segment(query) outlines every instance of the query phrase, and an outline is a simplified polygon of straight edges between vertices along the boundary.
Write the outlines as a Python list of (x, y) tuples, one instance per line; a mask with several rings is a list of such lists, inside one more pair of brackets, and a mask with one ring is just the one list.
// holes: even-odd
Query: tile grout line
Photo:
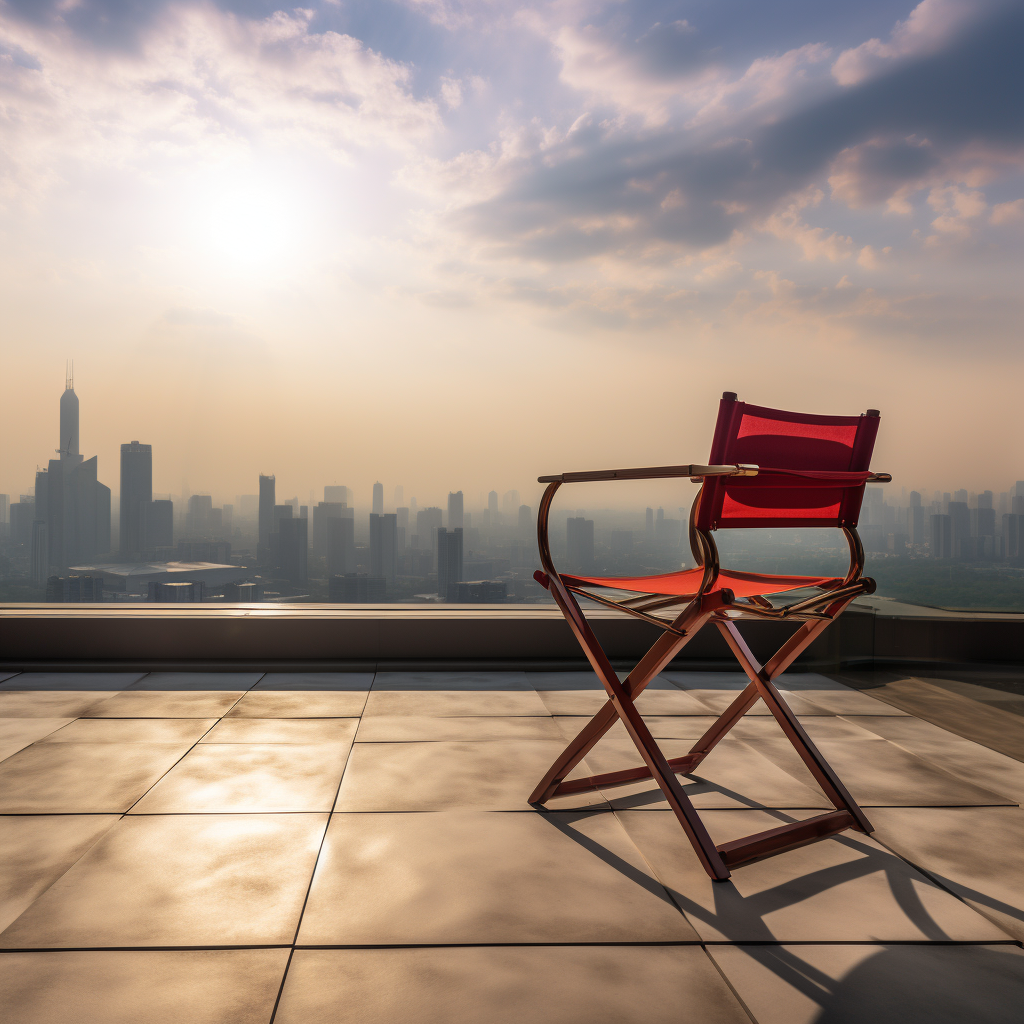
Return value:
[(326, 840), (346, 770), (355, 748), (355, 744), (362, 721), (362, 716), (376, 677), (377, 672), (375, 663), (373, 678), (366, 692), (367, 696), (354, 733), (338, 783), (318, 850), (313, 864), (307, 889), (299, 913), (294, 934), (271, 1015), (268, 1024), (274, 1024), (287, 980), (294, 955), (306, 907), (311, 893), (316, 871)]

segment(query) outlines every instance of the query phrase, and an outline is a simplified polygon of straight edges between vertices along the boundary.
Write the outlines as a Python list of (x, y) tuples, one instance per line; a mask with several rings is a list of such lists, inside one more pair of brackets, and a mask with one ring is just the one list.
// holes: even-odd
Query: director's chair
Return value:
[[(859, 596), (874, 592), (875, 581), (863, 575), (864, 554), (856, 526), (866, 483), (891, 481), (889, 474), (872, 473), (868, 468), (880, 419), (876, 409), (855, 417), (804, 415), (741, 403), (733, 392), (723, 394), (709, 464), (573, 473), (538, 478), (547, 486), (538, 511), (538, 542), (542, 570), (533, 575), (551, 593), (607, 692), (609, 700), (555, 762), (530, 797), (530, 803), (543, 804), (551, 798), (654, 778), (712, 880), (728, 879), (731, 868), (805, 845), (850, 828), (868, 834), (873, 828), (781, 696), (773, 681)], [(561, 484), (578, 482), (684, 478), (702, 484), (689, 515), (689, 542), (697, 567), (649, 577), (591, 577), (559, 573), (553, 565), (548, 536), (548, 520), (553, 499)], [(735, 841), (716, 846), (676, 776), (691, 773), (759, 698), (764, 702), (836, 810)], [(717, 626), (751, 682), (686, 755), (666, 760), (635, 705), (636, 698), (708, 622)], [(713, 533), (719, 529), (834, 527), (843, 530), (850, 548), (850, 567), (845, 577), (778, 576), (721, 568)], [(580, 608), (579, 596), (659, 626), (663, 633), (622, 683)], [(618, 719), (622, 721), (645, 763), (642, 767), (568, 781), (566, 777)], [(757, 662), (735, 624), (745, 619), (800, 622), (799, 628), (763, 666)], [(769, 596), (807, 589), (813, 594), (788, 605), (772, 605)], [(592, 591), (605, 589), (637, 595), (615, 600)], [(682, 609), (672, 620), (650, 614), (681, 605)]]

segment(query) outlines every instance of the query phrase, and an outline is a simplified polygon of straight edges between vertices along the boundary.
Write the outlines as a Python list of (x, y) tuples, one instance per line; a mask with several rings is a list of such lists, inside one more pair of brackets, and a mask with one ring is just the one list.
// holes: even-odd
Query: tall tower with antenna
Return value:
[(60, 432), (58, 452), (61, 461), (81, 462), (79, 435), (79, 400), (74, 390), (73, 381), (73, 362), (69, 361), (66, 365), (66, 386), (60, 401)]

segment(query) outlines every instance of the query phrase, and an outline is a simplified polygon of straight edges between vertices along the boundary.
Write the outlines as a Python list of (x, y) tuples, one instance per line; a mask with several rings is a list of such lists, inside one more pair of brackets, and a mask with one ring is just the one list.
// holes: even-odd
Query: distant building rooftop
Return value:
[(172, 582), (182, 580), (200, 580), (208, 587), (218, 587), (237, 580), (248, 573), (248, 569), (244, 567), (207, 562), (191, 561), (172, 561), (164, 562), (116, 563), (76, 566), (70, 567), (70, 573), (102, 575), (106, 585), (124, 586), (126, 590), (145, 590), (150, 582)]

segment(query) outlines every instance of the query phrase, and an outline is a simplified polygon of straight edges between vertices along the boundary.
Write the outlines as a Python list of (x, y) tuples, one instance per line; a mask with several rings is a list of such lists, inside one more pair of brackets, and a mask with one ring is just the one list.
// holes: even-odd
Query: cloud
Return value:
[[(5, 133), (6, 193), (18, 188), (33, 189), (40, 173), (56, 174), (73, 164), (112, 167), (180, 159), (216, 159), (228, 151), (251, 146), (311, 147), (343, 160), (367, 145), (407, 151), (435, 131), (439, 123), (435, 102), (412, 96), (410, 67), (380, 55), (345, 33), (313, 31), (311, 10), (279, 11), (261, 19), (250, 19), (208, 6), (186, 5), (154, 9), (144, 17), (131, 6), (138, 34), (136, 51), (105, 52), (82, 44), (72, 22), (77, 6), (43, 24), (0, 16), (0, 30), (8, 48), (29, 56), (17, 63), (0, 59), (0, 126)], [(95, 17), (96, 5), (78, 5)]]
[(885, 70), (893, 61), (935, 53), (947, 43), (953, 35), (978, 15), (979, 0), (922, 0), (904, 22), (897, 22), (887, 43), (874, 38), (842, 53), (831, 68), (837, 83), (844, 86), (856, 85)]
[[(501, 252), (556, 261), (580, 259), (606, 252), (636, 257), (653, 244), (700, 248), (720, 243), (736, 231), (764, 221), (780, 232), (785, 225), (784, 203), (831, 171), (836, 196), (856, 206), (890, 199), (942, 171), (989, 177), (1022, 165), (1024, 122), (1018, 97), (1024, 93), (1024, 63), (1019, 58), (1017, 41), (1024, 32), (1022, 12), (1019, 6), (959, 32), (944, 50), (901, 62), (891, 70), (785, 114), (776, 107), (754, 113), (742, 124), (734, 118), (716, 132), (711, 125), (688, 129), (678, 124), (633, 126), (614, 119), (589, 119), (582, 130), (569, 132), (519, 155), (513, 171), (506, 162), (503, 172), (508, 182), (493, 197), (468, 205), (452, 215), (459, 228), (489, 242)], [(846, 243), (826, 232), (815, 241), (809, 234), (804, 242), (832, 259)]]

